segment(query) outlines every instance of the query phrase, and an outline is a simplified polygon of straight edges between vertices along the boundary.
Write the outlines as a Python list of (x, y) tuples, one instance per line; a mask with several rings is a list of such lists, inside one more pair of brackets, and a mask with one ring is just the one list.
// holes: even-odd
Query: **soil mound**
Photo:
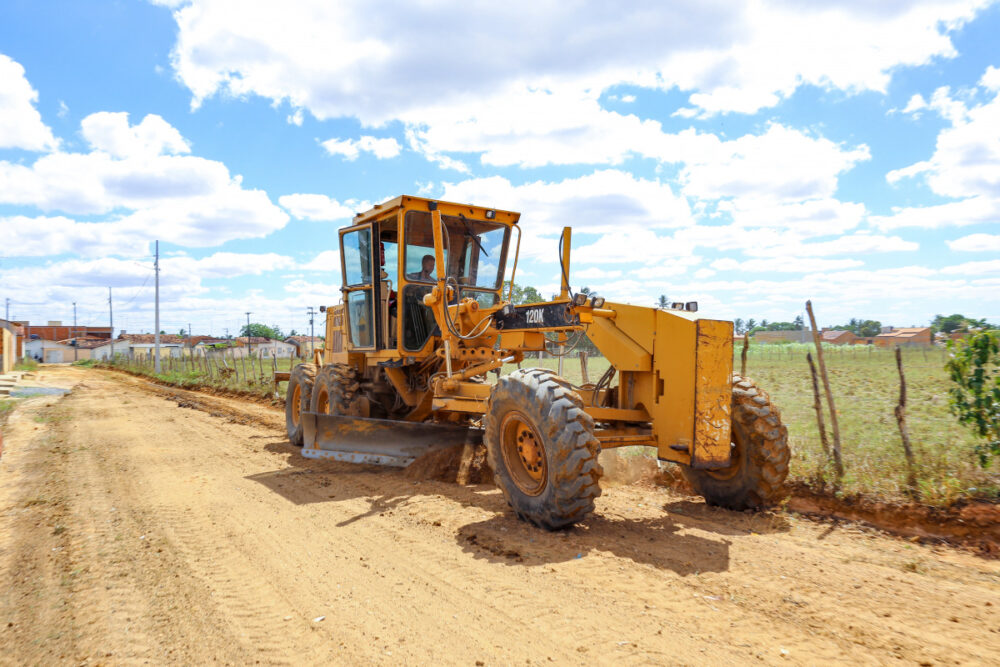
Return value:
[[(432, 480), (452, 483), (456, 482), (461, 460), (463, 445), (456, 446), (435, 450), (418, 458), (404, 470), (404, 477), (415, 480)], [(487, 463), (485, 445), (477, 445), (470, 468), (469, 483), (474, 484), (493, 483), (493, 474)]]

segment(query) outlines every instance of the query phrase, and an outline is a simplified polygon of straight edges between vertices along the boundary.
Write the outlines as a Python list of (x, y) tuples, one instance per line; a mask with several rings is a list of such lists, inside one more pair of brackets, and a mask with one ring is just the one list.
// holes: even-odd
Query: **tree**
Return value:
[(984, 331), (973, 335), (964, 341), (950, 341), (948, 345), (951, 357), (945, 365), (955, 385), (951, 391), (951, 410), (963, 424), (967, 425), (985, 442), (976, 446), (980, 464), (985, 468), (989, 463), (991, 457), (1000, 456), (1000, 341), (996, 332)]
[[(535, 303), (544, 301), (539, 291), (534, 286), (521, 286), (515, 283), (512, 292), (512, 303), (516, 304)], [(510, 281), (505, 281), (503, 292), (505, 295), (510, 288)]]
[(181, 328), (178, 335), (181, 337), (185, 337), (187, 335), (185, 329), (183, 328)]
[(745, 331), (748, 333), (752, 332), (757, 326), (757, 321), (753, 318), (747, 319)]
[(670, 303), (667, 296), (665, 294), (661, 294), (658, 299), (657, 303), (657, 307), (663, 309), (669, 308)]
[(299, 335), (295, 329), (294, 328), (290, 331), (289, 336), (294, 336)]
[(794, 318), (793, 323), (795, 326), (795, 330), (804, 330), (804, 321), (802, 316), (799, 315)]
[(984, 319), (969, 318), (963, 315), (955, 313), (949, 316), (936, 315), (932, 321), (931, 326), (933, 331), (943, 333), (966, 332), (972, 329), (978, 330), (990, 327)]
[(596, 293), (592, 290), (592, 289), (586, 286), (584, 286), (579, 289), (579, 293), (586, 294), (588, 297)]
[(856, 334), (863, 337), (872, 337), (877, 336), (881, 333), (882, 325), (880, 321), (866, 320), (859, 323), (857, 331), (855, 331)]
[(240, 331), (240, 337), (262, 337), (270, 339), (284, 339), (281, 329), (277, 325), (269, 326), (259, 323), (252, 323), (248, 326), (243, 324)]
[(736, 318), (734, 321), (734, 330), (736, 334), (742, 334), (746, 331), (744, 320), (741, 318)]

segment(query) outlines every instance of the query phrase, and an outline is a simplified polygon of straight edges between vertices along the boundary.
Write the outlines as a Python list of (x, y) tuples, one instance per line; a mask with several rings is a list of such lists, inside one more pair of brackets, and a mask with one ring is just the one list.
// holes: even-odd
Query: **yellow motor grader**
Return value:
[[(695, 302), (660, 309), (607, 302), (602, 297), (573, 292), (569, 284), (570, 228), (564, 228), (560, 243), (561, 292), (551, 302), (512, 304), (520, 240), (519, 213), (403, 195), (359, 215), (339, 231), (342, 281), (342, 303), (321, 308), (326, 314), (325, 348), (309, 363), (298, 364), (287, 377), (286, 418), (289, 439), (307, 457), (401, 466), (436, 448), (484, 443), (495, 480), (517, 516), (551, 530), (577, 523), (593, 510), (602, 471), (597, 459), (601, 449), (637, 445), (655, 447), (659, 459), (679, 464), (691, 485), (710, 503), (734, 509), (757, 508), (780, 497), (788, 466), (787, 431), (768, 395), (747, 379), (733, 375), (733, 323), (697, 317)], [(548, 368), (521, 368), (490, 383), (486, 375), (537, 351), (564, 353), (585, 335), (611, 364), (598, 382), (577, 387)], [(508, 264), (510, 290), (504, 290)]]

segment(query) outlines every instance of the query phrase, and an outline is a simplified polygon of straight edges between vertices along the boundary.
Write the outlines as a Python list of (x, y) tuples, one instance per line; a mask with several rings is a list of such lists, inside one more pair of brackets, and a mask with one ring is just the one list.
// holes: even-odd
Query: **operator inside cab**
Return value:
[(421, 271), (406, 274), (406, 280), (417, 281), (433, 282), (437, 280), (433, 274), (435, 269), (435, 259), (433, 255), (426, 254), (422, 257), (421, 264)]

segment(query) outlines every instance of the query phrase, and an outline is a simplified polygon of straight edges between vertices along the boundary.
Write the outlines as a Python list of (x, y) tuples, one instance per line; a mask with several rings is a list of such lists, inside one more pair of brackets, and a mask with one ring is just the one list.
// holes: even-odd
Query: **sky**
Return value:
[(161, 329), (233, 335), (247, 319), (306, 333), (309, 308), (340, 302), (337, 229), (374, 204), (405, 193), (522, 212), (523, 241), (516, 279), (548, 295), (558, 291), (558, 235), (564, 225), (574, 227), (570, 285), (587, 286), (611, 300), (652, 306), (661, 294), (673, 301), (697, 301), (705, 318), (791, 321), (811, 298), (821, 327), (861, 317), (896, 326), (926, 325), (935, 314), (957, 313), (1000, 323), (1000, 3), (989, 0), (592, 2), (321, 0), (5, 0), (0, 5), (0, 307), (8, 300), (10, 319), (72, 322), (74, 301), (79, 325), (107, 325), (110, 287), (116, 330), (153, 331), (153, 242), (161, 253)]

